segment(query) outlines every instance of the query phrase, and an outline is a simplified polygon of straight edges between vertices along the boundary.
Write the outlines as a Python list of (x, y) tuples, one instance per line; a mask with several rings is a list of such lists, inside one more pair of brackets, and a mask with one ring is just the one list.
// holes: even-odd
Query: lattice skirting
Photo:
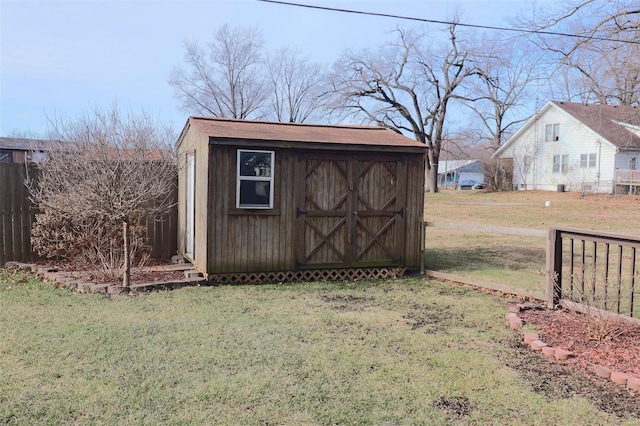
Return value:
[(209, 274), (207, 278), (209, 282), (221, 284), (244, 284), (249, 283), (253, 284), (268, 283), (294, 282), (301, 281), (349, 281), (369, 279), (383, 279), (396, 278), (404, 275), (406, 268), (355, 268), (353, 269), (331, 269), (276, 272), (231, 273), (225, 274)]

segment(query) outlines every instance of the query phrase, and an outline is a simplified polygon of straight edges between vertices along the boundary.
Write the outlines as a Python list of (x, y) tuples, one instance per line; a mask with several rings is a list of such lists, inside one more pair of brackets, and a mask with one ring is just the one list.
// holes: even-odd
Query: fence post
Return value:
[(554, 228), (550, 228), (548, 238), (546, 263), (547, 271), (547, 300), (549, 308), (554, 308), (559, 302), (561, 296), (562, 284), (562, 240), (560, 231)]

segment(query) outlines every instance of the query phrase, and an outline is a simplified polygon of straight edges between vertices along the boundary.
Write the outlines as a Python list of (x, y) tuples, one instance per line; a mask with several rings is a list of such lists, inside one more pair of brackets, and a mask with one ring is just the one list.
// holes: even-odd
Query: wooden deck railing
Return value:
[(631, 184), (640, 185), (640, 170), (623, 170), (619, 169), (615, 170), (614, 177), (614, 182), (620, 184)]
[(548, 305), (552, 307), (564, 301), (575, 303), (601, 310), (609, 311), (634, 318), (640, 317), (640, 250), (640, 237), (579, 229), (554, 227), (550, 229), (547, 253), (547, 285)]

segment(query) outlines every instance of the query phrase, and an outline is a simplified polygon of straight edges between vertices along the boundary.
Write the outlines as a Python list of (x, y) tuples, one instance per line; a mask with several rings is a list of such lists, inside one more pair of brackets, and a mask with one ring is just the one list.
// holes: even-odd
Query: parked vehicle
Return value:
[(486, 188), (486, 184), (484, 181), (484, 175), (481, 173), (461, 173), (460, 178), (456, 186), (456, 190), (463, 190), (482, 189)]

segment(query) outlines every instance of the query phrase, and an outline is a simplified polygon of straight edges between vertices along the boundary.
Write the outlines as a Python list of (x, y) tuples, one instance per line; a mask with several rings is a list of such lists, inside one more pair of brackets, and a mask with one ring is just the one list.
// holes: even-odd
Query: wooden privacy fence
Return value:
[(31, 226), (34, 220), (33, 207), (28, 198), (28, 193), (25, 183), (27, 176), (33, 176), (35, 169), (20, 163), (0, 163), (0, 267), (4, 265), (6, 261), (14, 260), (19, 261), (27, 261), (32, 259), (32, 249), (30, 241), (31, 233)]
[[(25, 183), (26, 177), (33, 178), (37, 175), (36, 167), (18, 163), (0, 163), (0, 268), (8, 261), (26, 261), (35, 260), (36, 257), (32, 250), (31, 241), (31, 229), (35, 219), (35, 209), (29, 199), (29, 195)], [(158, 259), (167, 259), (177, 253), (177, 206), (174, 206), (170, 211), (159, 218), (148, 217), (144, 219), (147, 227), (148, 243), (151, 247), (151, 257)], [(171, 198), (177, 201), (177, 184)]]
[(570, 228), (555, 227), (550, 229), (547, 253), (547, 289), (548, 303), (550, 307), (566, 302), (579, 304), (584, 307), (613, 312), (633, 318), (640, 318), (640, 267), (640, 237)]

